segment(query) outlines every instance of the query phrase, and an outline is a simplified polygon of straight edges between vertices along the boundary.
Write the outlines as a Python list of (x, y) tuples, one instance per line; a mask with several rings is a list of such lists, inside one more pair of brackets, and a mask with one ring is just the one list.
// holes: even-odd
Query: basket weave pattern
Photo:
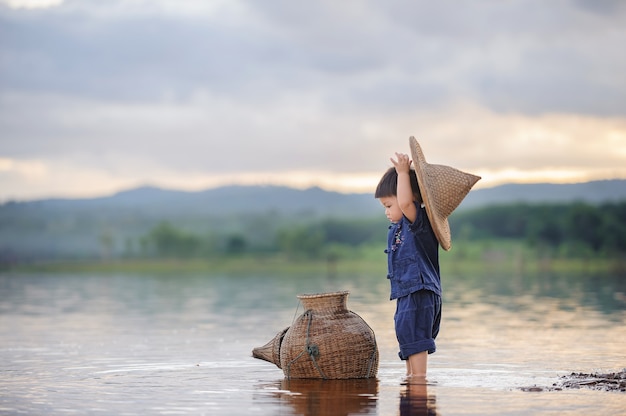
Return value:
[[(346, 301), (349, 291), (298, 296), (305, 310), (283, 334), (279, 333), (274, 339), (264, 346), (253, 350), (253, 356), (272, 362), (281, 368), (287, 378), (303, 379), (307, 378), (338, 379), (366, 378), (375, 377), (377, 373), (379, 358), (374, 332), (360, 316), (346, 308)], [(280, 360), (275, 362), (278, 348)]]
[(253, 349), (253, 357), (256, 358), (262, 359), (275, 364), (281, 369), (280, 358), (280, 350), (284, 336), (290, 327), (287, 327), (278, 333), (275, 337), (262, 347), (258, 347)]

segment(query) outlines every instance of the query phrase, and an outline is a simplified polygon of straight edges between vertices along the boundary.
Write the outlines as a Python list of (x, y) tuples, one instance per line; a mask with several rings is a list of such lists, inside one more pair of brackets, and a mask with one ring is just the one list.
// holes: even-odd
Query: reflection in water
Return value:
[(400, 416), (432, 416), (437, 415), (436, 406), (436, 399), (434, 394), (428, 395), (428, 383), (424, 380), (413, 380), (409, 379), (405, 385), (405, 389), (400, 394), (400, 399), (399, 412)]
[(285, 379), (281, 381), (275, 395), (279, 397), (281, 405), (288, 404), (293, 408), (293, 414), (302, 415), (315, 415), (342, 416), (352, 414), (377, 414), (378, 379), (373, 378), (367, 379), (352, 379), (334, 380), (312, 379)]
[[(345, 276), (340, 269), (334, 282), (324, 276), (190, 275), (175, 276), (111, 275), (0, 275), (0, 414), (180, 414), (275, 415), (340, 414), (397, 415), (412, 414), (549, 415), (571, 413), (623, 414), (624, 395), (595, 391), (523, 393), (519, 387), (552, 385), (560, 375), (576, 372), (615, 372), (623, 369), (626, 358), (622, 340), (626, 339), (626, 280), (624, 276), (579, 274), (545, 275), (494, 275), (464, 272), (446, 274), (444, 296), (443, 330), (438, 339), (438, 351), (429, 362), (429, 385), (401, 384), (406, 368), (398, 358), (392, 319), (394, 304), (388, 300), (388, 281), (376, 275)], [(290, 325), (299, 307), (294, 300), (297, 294), (349, 290), (351, 307), (374, 329), (381, 358), (377, 380), (282, 380), (282, 371), (269, 363), (252, 358), (249, 352), (276, 329)]]
[(516, 305), (515, 301), (518, 296), (531, 296), (539, 300), (560, 300), (568, 302), (574, 302), (578, 305), (591, 307), (606, 314), (611, 314), (624, 311), (626, 306), (626, 279), (624, 274), (604, 273), (591, 273), (583, 271), (563, 273), (551, 272), (539, 272), (519, 274), (485, 272), (481, 273), (469, 273), (454, 269), (446, 275), (446, 288), (460, 289), (464, 290), (444, 291), (444, 298), (449, 294), (463, 294), (467, 289), (478, 290), (489, 297), (482, 297), (480, 301), (493, 303), (506, 308)]

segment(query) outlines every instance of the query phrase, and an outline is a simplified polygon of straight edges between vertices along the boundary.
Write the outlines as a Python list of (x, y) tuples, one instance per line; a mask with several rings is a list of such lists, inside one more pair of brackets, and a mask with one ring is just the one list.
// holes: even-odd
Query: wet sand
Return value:
[(620, 371), (612, 373), (578, 373), (574, 372), (569, 375), (560, 377), (559, 381), (548, 387), (537, 386), (523, 387), (520, 390), (529, 392), (552, 391), (557, 391), (565, 389), (578, 389), (585, 388), (603, 391), (609, 391), (626, 392), (626, 368)]

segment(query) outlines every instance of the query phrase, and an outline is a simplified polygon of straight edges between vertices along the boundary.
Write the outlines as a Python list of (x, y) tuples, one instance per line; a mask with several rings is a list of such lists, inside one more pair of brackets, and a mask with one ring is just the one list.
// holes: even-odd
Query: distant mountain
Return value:
[[(346, 194), (328, 191), (315, 187), (303, 190), (278, 186), (226, 186), (218, 188), (194, 192), (162, 189), (154, 187), (144, 187), (123, 191), (110, 196), (86, 199), (50, 199), (26, 202), (10, 202), (0, 205), (0, 211), (9, 209), (62, 212), (86, 212), (97, 209), (100, 213), (126, 211), (152, 217), (189, 216), (193, 217), (237, 215), (247, 213), (274, 213), (284, 215), (302, 215), (348, 217), (381, 214), (381, 206), (371, 193), (356, 193)], [(504, 204), (520, 202), (535, 203), (583, 201), (594, 204), (610, 201), (626, 200), (626, 181), (617, 179), (571, 184), (538, 183), (534, 184), (509, 184), (488, 188), (471, 190), (458, 209), (467, 209), (496, 204)]]
[[(161, 222), (167, 221), (177, 228), (203, 236), (245, 235), (250, 242), (258, 245), (281, 229), (299, 222), (332, 217), (336, 219), (380, 219), (384, 226), (385, 221), (381, 204), (369, 193), (344, 194), (315, 188), (301, 190), (276, 186), (229, 186), (205, 191), (191, 192), (145, 187), (120, 192), (110, 196), (87, 199), (50, 199), (26, 202), (10, 202), (0, 205), (0, 264), (38, 259), (85, 258), (119, 256), (139, 251), (143, 238)], [(459, 211), (491, 205), (520, 202), (531, 203), (583, 201), (594, 204), (609, 201), (626, 200), (626, 180), (609, 180), (567, 185), (541, 184), (504, 185), (492, 188), (472, 190), (459, 207)]]
[(278, 186), (227, 186), (218, 188), (194, 192), (161, 189), (153, 187), (142, 187), (117, 193), (111, 196), (88, 199), (54, 199), (17, 203), (17, 205), (57, 210), (83, 210), (96, 209), (102, 212), (113, 210), (139, 211), (146, 216), (229, 216), (250, 213), (274, 213), (284, 215), (304, 215), (346, 217), (369, 215), (381, 204), (370, 194), (344, 194), (336, 192), (325, 191), (317, 187), (302, 190)]
[(467, 195), (460, 208), (467, 209), (489, 205), (521, 202), (528, 203), (551, 203), (581, 201), (593, 204), (611, 201), (619, 201), (626, 200), (626, 180), (619, 180), (615, 179), (571, 184), (555, 184), (547, 183), (525, 184), (508, 184), (489, 188), (473, 190)]

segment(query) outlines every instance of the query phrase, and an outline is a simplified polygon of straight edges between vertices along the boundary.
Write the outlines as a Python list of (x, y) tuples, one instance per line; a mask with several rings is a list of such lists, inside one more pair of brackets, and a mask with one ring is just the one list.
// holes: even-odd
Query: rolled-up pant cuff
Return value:
[(436, 351), (435, 340), (423, 340), (414, 343), (402, 345), (400, 347), (399, 357), (403, 360), (407, 360), (409, 356), (426, 351), (430, 354), (434, 353)]

